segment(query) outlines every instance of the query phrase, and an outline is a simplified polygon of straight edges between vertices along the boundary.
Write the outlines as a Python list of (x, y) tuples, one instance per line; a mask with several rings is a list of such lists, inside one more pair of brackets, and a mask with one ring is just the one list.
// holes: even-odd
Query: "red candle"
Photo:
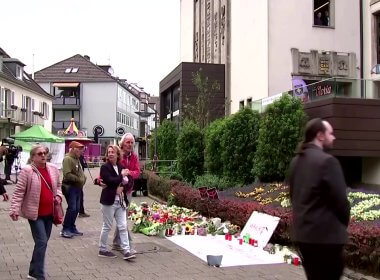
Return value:
[(253, 241), (254, 241), (251, 237), (249, 240), (249, 245), (253, 245)]
[(228, 234), (225, 234), (225, 240), (228, 240), (229, 236), (228, 238)]
[(298, 257), (294, 257), (293, 261), (295, 266), (298, 266), (299, 264), (299, 258)]
[(243, 243), (243, 239), (239, 239), (239, 244), (242, 245)]

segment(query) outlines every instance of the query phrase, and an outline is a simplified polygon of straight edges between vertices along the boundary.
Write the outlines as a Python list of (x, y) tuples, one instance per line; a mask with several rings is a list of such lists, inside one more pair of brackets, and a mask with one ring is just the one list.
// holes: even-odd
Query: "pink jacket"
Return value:
[(129, 156), (124, 154), (121, 160), (122, 167), (130, 170), (130, 174), (131, 176), (134, 180), (138, 178), (140, 174), (140, 169), (139, 160), (137, 156), (134, 152), (131, 152)]
[[(13, 193), (11, 201), (10, 211), (10, 215), (15, 214), (31, 220), (36, 220), (38, 217), (38, 212), (40, 196), (41, 186), (40, 176), (34, 171), (30, 165), (26, 165), (22, 170), (18, 178), (18, 182)], [(52, 184), (53, 191), (62, 199), (61, 184), (60, 176), (59, 171), (55, 165), (51, 163), (47, 163), (47, 170), (50, 175)]]

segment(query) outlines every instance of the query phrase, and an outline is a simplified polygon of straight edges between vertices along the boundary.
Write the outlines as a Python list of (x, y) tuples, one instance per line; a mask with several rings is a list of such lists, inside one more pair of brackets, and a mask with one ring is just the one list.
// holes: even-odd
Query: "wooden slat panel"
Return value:
[(355, 140), (344, 140), (336, 139), (334, 142), (334, 149), (347, 150), (359, 150), (376, 151), (376, 150), (380, 151), (380, 140), (376, 141), (366, 140), (359, 140), (361, 141)]
[(331, 98), (322, 100), (311, 102), (304, 105), (305, 111), (310, 118), (320, 117), (325, 119), (330, 122), (334, 129), (335, 134), (337, 138), (334, 143), (334, 148), (331, 152), (335, 155), (340, 156), (352, 156), (367, 157), (380, 156), (380, 100), (341, 98)]
[(348, 130), (350, 131), (344, 130), (340, 130), (334, 129), (334, 133), (337, 139), (357, 140), (379, 140), (380, 138), (380, 131), (358, 131)]
[(380, 120), (378, 119), (372, 119), (366, 118), (368, 119), (356, 118), (338, 118), (334, 117), (332, 118), (327, 118), (326, 120), (330, 122), (332, 125), (334, 129), (339, 130), (358, 131), (359, 134), (360, 132), (361, 131), (380, 131)]

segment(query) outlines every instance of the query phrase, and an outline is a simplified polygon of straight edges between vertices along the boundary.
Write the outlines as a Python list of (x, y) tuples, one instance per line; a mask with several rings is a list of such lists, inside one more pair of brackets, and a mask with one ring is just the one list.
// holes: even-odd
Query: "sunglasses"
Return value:
[(39, 152), (37, 153), (36, 154), (36, 155), (40, 156), (44, 156), (48, 153), (44, 152)]

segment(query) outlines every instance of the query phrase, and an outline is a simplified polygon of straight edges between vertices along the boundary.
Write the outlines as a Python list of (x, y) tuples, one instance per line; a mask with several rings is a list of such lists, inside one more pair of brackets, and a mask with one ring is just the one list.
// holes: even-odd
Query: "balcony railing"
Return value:
[(305, 103), (328, 98), (348, 98), (371, 99), (380, 99), (380, 81), (378, 82), (371, 80), (356, 79), (336, 78), (331, 78), (307, 85), (302, 85), (302, 82), (297, 88), (297, 86), (292, 90), (286, 91), (282, 93), (258, 100), (252, 102), (251, 108), (260, 112), (264, 111), (266, 106), (272, 103), (283, 95), (288, 94), (292, 96), (298, 97)]
[(1, 116), (0, 114), (0, 119), (4, 122), (6, 122), (10, 121), (11, 123), (24, 125), (27, 126), (31, 126), (35, 124), (44, 125), (44, 120), (41, 116), (33, 114), (31, 111), (26, 111), (24, 112), (19, 110), (3, 109)]
[(53, 105), (80, 105), (80, 99), (76, 97), (56, 97), (53, 101)]

